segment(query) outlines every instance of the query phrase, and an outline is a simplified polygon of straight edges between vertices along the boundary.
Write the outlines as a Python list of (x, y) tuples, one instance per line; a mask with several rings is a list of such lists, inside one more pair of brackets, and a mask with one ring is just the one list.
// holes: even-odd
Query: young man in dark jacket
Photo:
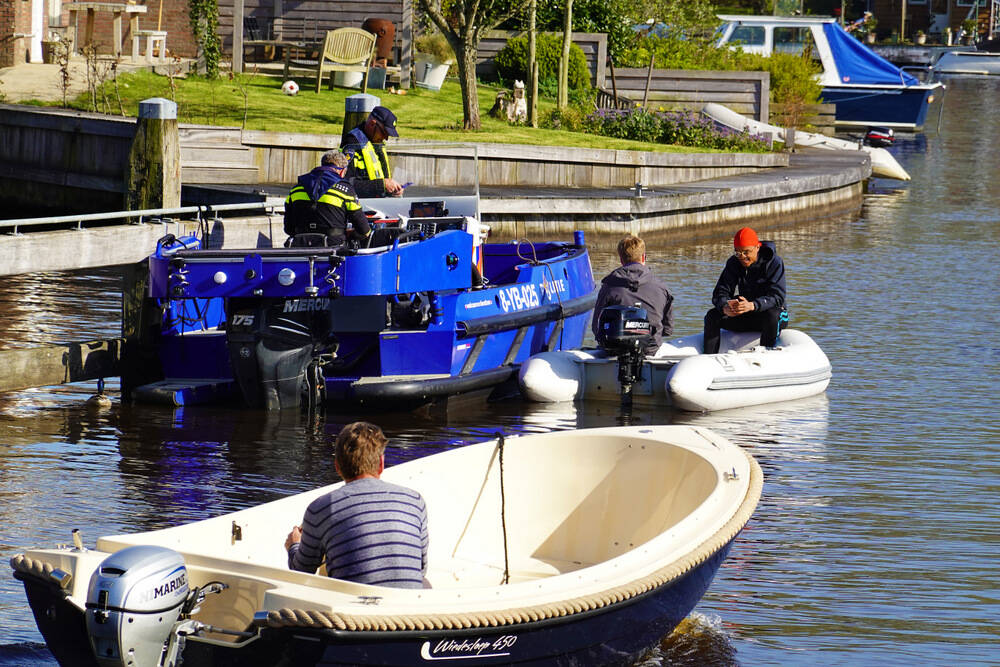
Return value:
[(646, 354), (653, 355), (660, 346), (663, 336), (669, 336), (673, 331), (673, 297), (666, 287), (653, 275), (651, 270), (646, 266), (646, 250), (644, 241), (637, 236), (628, 235), (619, 242), (617, 250), (622, 265), (603, 279), (594, 310), (592, 329), (597, 336), (601, 311), (607, 306), (612, 305), (639, 306), (646, 309), (650, 323), (654, 343), (645, 350)]
[(761, 331), (760, 345), (774, 348), (779, 333), (780, 317), (784, 309), (786, 292), (783, 260), (776, 254), (773, 243), (762, 243), (753, 229), (746, 227), (739, 230), (734, 237), (734, 254), (728, 260), (713, 292), (713, 308), (706, 314), (704, 322), (704, 354), (717, 354), (720, 346), (720, 328), (742, 332), (751, 331)]
[(350, 157), (336, 149), (323, 154), (320, 166), (298, 177), (297, 183), (290, 191), (285, 203), (284, 230), (289, 236), (306, 233), (327, 234), (329, 245), (340, 245), (345, 241), (347, 222), (351, 223), (357, 237), (366, 238), (371, 234), (371, 227), (364, 213), (353, 188), (344, 176)]

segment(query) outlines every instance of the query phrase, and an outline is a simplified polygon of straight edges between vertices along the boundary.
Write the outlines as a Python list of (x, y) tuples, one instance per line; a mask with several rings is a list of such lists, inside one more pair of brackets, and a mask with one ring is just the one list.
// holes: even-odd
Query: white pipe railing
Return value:
[(134, 224), (144, 224), (144, 218), (161, 222), (163, 217), (192, 214), (195, 221), (200, 222), (205, 218), (223, 211), (261, 210), (270, 215), (277, 209), (283, 209), (284, 202), (263, 201), (257, 202), (210, 205), (202, 205), (168, 208), (107, 212), (31, 218), (0, 220), (0, 233), (19, 234), (19, 228), (74, 223), (77, 229), (82, 229), (85, 222), (102, 222), (127, 219), (137, 219)]

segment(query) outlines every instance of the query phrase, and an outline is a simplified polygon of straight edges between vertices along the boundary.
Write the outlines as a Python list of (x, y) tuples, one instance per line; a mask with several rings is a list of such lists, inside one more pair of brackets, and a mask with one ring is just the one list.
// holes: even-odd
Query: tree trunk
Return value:
[(562, 54), (559, 66), (558, 93), (558, 98), (557, 105), (559, 109), (565, 109), (568, 105), (568, 76), (570, 49), (572, 41), (572, 8), (573, 0), (566, 0), (566, 4), (564, 16), (564, 30)]
[(537, 0), (531, 0), (529, 8), (528, 74), (529, 78), (527, 108), (527, 120), (529, 127), (538, 128), (537, 107), (538, 83), (538, 75), (536, 47), (537, 31), (536, 23), (537, 9)]
[(467, 130), (479, 130), (481, 125), (476, 77), (476, 45), (466, 42), (458, 57), (458, 68), (463, 100), (463, 111), (464, 119), (463, 128)]

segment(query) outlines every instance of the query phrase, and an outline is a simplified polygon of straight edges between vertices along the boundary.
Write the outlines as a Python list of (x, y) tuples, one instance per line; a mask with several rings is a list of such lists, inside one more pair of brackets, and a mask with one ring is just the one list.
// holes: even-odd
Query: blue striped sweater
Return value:
[(428, 541), (427, 517), (424, 499), (418, 492), (374, 478), (363, 478), (351, 482), (315, 500), (308, 506), (303, 521), (301, 542), (291, 546), (288, 552), (289, 568), (300, 571), (315, 572), (325, 555), (328, 576), (361, 583), (402, 588), (421, 588), (426, 570)]

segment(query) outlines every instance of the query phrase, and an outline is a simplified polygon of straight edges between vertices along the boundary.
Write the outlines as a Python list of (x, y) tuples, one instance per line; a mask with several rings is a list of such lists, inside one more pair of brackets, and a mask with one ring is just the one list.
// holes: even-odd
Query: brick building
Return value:
[[(69, 26), (70, 14), (65, 5), (67, 0), (0, 0), (0, 68), (28, 62), (42, 62), (42, 41), (64, 36)], [(190, 25), (187, 0), (138, 0), (133, 4), (147, 5), (147, 12), (139, 17), (139, 29), (158, 29), (167, 31), (167, 49), (169, 54), (187, 57), (195, 57), (197, 49)], [(112, 13), (99, 10), (95, 15), (94, 42), (100, 54), (112, 54)], [(129, 32), (128, 21), (124, 20), (121, 49), (124, 54), (130, 54), (132, 37)], [(86, 12), (78, 12), (80, 34), (84, 31)]]

